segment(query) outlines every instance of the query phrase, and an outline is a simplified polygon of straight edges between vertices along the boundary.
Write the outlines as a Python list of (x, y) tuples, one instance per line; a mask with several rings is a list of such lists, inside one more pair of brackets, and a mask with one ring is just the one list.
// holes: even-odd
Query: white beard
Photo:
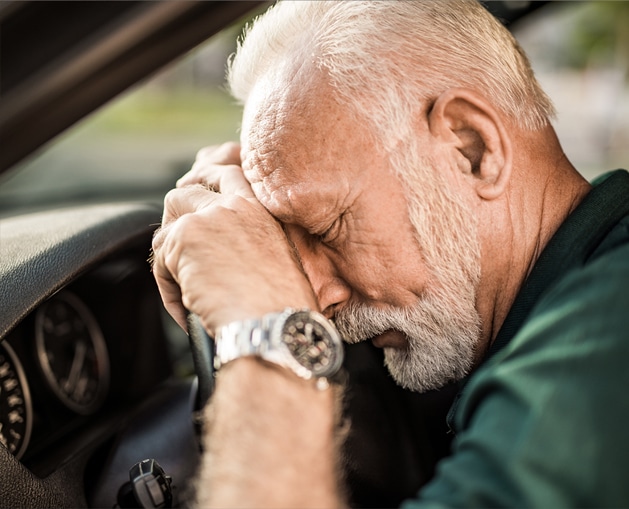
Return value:
[(459, 302), (456, 310), (437, 302), (434, 298), (427, 297), (411, 308), (375, 309), (365, 305), (350, 305), (339, 312), (335, 319), (335, 323), (341, 334), (351, 344), (379, 335), (391, 329), (401, 332), (406, 336), (407, 344), (405, 348), (384, 347), (385, 363), (396, 382), (403, 387), (420, 392), (438, 388), (451, 381), (463, 378), (469, 371), (472, 366), (478, 334), (478, 316), (474, 307), (463, 301)]
[[(419, 245), (431, 279), (415, 306), (402, 308), (391, 307), (375, 309), (366, 305), (352, 302), (336, 313), (335, 324), (347, 342), (354, 343), (376, 336), (390, 330), (400, 331), (406, 336), (407, 344), (405, 348), (384, 348), (385, 363), (396, 382), (403, 387), (420, 392), (438, 388), (451, 381), (463, 378), (470, 370), (474, 362), (476, 347), (480, 337), (480, 317), (475, 307), (476, 291), (480, 277), (480, 249), (473, 212), (466, 209), (456, 194), (450, 194), (446, 183), (441, 179), (429, 161), (419, 159), (412, 174), (399, 174), (401, 179), (407, 183), (409, 215), (416, 232)], [(415, 190), (421, 189), (421, 195)]]

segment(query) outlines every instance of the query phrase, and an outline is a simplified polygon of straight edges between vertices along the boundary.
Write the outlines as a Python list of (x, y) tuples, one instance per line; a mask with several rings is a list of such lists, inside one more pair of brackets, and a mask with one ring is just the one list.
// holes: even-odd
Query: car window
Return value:
[[(49, 144), (32, 158), (22, 163), (0, 182), (0, 215), (16, 209), (94, 200), (159, 199), (190, 166), (199, 147), (237, 139), (241, 110), (224, 90), (225, 59), (234, 49), (242, 23), (221, 33), (190, 55), (104, 107)], [(540, 81), (557, 106), (558, 116), (555, 125), (568, 157), (588, 180), (607, 170), (628, 165), (629, 156), (629, 89), (628, 85), (629, 39), (629, 2), (559, 2), (540, 9), (513, 27), (514, 33), (529, 56)]]
[(177, 178), (189, 169), (198, 148), (237, 138), (241, 109), (229, 96), (224, 87), (225, 62), (229, 54), (235, 50), (235, 39), (243, 26), (239, 23), (216, 36), (186, 57), (112, 101), (51, 142), (31, 158), (19, 165), (0, 181), (0, 213), (17, 208), (28, 208), (97, 200), (160, 199), (168, 189), (172, 188)]

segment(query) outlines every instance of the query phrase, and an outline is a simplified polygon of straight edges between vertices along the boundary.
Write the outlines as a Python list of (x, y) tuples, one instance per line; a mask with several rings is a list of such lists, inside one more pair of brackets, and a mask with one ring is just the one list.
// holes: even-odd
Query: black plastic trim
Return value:
[(0, 340), (4, 338), (15, 326), (44, 300), (87, 269), (117, 250), (143, 235), (149, 235), (160, 221), (161, 211), (157, 205), (137, 203), (115, 203), (62, 209), (4, 219), (0, 223), (0, 308), (2, 312), (0, 319)]

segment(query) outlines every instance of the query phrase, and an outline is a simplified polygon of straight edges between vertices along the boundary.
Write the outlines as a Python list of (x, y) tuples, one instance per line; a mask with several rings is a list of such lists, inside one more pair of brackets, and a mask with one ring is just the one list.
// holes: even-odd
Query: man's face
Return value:
[[(285, 227), (287, 235), (296, 248), (324, 313), (333, 318), (348, 343), (371, 339), (375, 345), (384, 348), (387, 366), (399, 384), (420, 391), (438, 387), (450, 380), (462, 377), (471, 367), (479, 334), (479, 320), (474, 305), (478, 271), (478, 248), (473, 225), (457, 219), (471, 217), (441, 189), (447, 182), (436, 177), (436, 171), (428, 161), (419, 158), (393, 157), (397, 168), (406, 175), (402, 180), (393, 169), (391, 156), (378, 149), (365, 126), (354, 121), (328, 94), (303, 92), (307, 87), (275, 87), (269, 86), (256, 87), (245, 109), (242, 134), (244, 171), (258, 199)], [(453, 214), (457, 220), (447, 220)]]

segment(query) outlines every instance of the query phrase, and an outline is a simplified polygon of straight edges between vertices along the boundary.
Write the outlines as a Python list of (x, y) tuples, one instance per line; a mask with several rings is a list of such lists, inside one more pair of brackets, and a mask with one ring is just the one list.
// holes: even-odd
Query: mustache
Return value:
[(352, 344), (361, 342), (372, 338), (391, 330), (396, 330), (403, 331), (404, 327), (403, 324), (408, 322), (409, 318), (409, 313), (403, 308), (380, 309), (371, 307), (367, 305), (352, 302), (347, 305), (336, 313), (333, 321), (338, 331), (346, 342)]
[(391, 330), (403, 333), (411, 343), (417, 341), (426, 342), (432, 342), (440, 338), (458, 336), (460, 329), (473, 330), (478, 330), (479, 326), (477, 314), (468, 315), (445, 301), (427, 293), (414, 307), (398, 307), (376, 308), (365, 304), (351, 302), (343, 308), (338, 310), (333, 320), (340, 334), (346, 342), (352, 344), (367, 340)]

